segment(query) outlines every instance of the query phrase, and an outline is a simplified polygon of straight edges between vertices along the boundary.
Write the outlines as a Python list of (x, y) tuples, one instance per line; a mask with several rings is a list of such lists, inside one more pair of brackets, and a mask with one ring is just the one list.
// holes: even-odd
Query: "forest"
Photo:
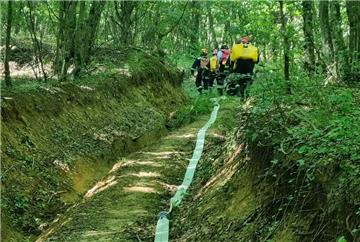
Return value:
[[(198, 1), (194, 0), (128, 1), (21, 1), (3, 0), (1, 4), (0, 68), (1, 78), (1, 241), (233, 241), (276, 242), (299, 241), (360, 241), (360, 0), (302, 0), (295, 1), (277, 0)], [(215, 91), (229, 86), (236, 67), (235, 46), (241, 42), (242, 46), (252, 45), (258, 52), (257, 61), (252, 64), (251, 81), (246, 83), (243, 97)], [(221, 64), (216, 62), (213, 73), (213, 81), (208, 90), (205, 81), (212, 76), (211, 55), (218, 61), (225, 49), (230, 53), (226, 78), (221, 81)], [(203, 59), (207, 61), (208, 68), (201, 65)]]

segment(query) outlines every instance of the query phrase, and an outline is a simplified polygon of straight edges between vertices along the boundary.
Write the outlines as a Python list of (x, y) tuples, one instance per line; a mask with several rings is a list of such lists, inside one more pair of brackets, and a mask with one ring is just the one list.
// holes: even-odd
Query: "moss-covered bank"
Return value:
[(78, 200), (93, 183), (104, 175), (115, 160), (150, 143), (161, 136), (166, 132), (166, 124), (169, 114), (175, 111), (185, 100), (181, 87), (182, 78), (179, 72), (162, 63), (157, 59), (141, 52), (133, 51), (126, 54), (127, 63), (112, 70), (69, 83), (59, 83), (55, 85), (36, 85), (30, 88), (17, 87), (11, 91), (3, 89), (2, 96), (1, 111), (2, 193), (2, 223), (1, 232), (3, 241), (23, 241), (25, 237), (38, 234), (57, 214), (61, 213), (74, 202)]

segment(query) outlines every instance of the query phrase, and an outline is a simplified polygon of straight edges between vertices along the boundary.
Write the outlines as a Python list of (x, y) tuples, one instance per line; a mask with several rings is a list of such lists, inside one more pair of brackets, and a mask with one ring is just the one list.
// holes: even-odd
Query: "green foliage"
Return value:
[(336, 240), (338, 241), (336, 242), (347, 242), (347, 241), (344, 236), (342, 236)]
[(188, 104), (180, 108), (173, 117), (170, 118), (167, 123), (167, 127), (171, 130), (172, 130), (179, 127), (183, 125), (189, 124), (193, 122), (199, 118), (201, 116), (205, 114), (209, 114), (211, 112), (213, 105), (209, 98), (210, 97), (203, 95), (205, 96), (200, 96), (193, 101), (195, 102), (188, 102)]
[[(359, 202), (360, 174), (360, 168), (359, 164), (360, 158), (360, 126), (359, 91), (355, 88), (349, 88), (330, 85), (324, 85), (321, 76), (310, 79), (300, 72), (292, 84), (293, 95), (285, 95), (285, 81), (279, 77), (277, 73), (259, 78), (255, 83), (251, 91), (252, 100), (251, 107), (247, 112), (246, 134), (249, 142), (259, 146), (272, 147), (274, 151), (274, 157), (265, 175), (271, 177), (276, 188), (292, 198), (285, 206), (295, 206), (298, 202), (307, 203), (312, 197), (301, 197), (299, 191), (308, 192), (317, 198), (320, 206), (328, 206), (323, 212), (325, 216), (329, 216), (336, 211), (341, 214), (345, 211), (354, 214), (356, 206)], [(327, 191), (327, 197), (321, 199), (314, 194), (323, 190)], [(360, 219), (353, 217), (355, 223)], [(343, 231), (343, 227), (338, 230)]]
[(238, 128), (239, 122), (238, 118), (239, 120), (238, 114), (241, 108), (239, 98), (230, 96), (226, 98), (228, 99), (222, 100), (220, 102), (220, 111), (222, 114), (217, 119), (214, 125), (214, 127), (225, 133), (234, 131), (234, 129)]

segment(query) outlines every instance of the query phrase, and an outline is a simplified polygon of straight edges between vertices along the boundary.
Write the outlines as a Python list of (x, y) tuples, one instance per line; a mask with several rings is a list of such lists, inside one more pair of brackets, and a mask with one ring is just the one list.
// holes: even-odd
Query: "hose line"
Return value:
[(197, 137), (196, 145), (186, 171), (182, 184), (178, 187), (176, 192), (174, 196), (170, 200), (170, 207), (168, 211), (163, 211), (159, 213), (157, 222), (155, 238), (155, 242), (169, 242), (169, 216), (173, 208), (179, 206), (186, 193), (188, 188), (192, 182), (197, 164), (201, 157), (203, 150), (205, 139), (205, 135), (207, 130), (216, 120), (218, 111), (220, 107), (218, 102), (218, 98), (213, 98), (210, 100), (214, 102), (214, 106), (210, 117), (206, 124), (199, 130)]

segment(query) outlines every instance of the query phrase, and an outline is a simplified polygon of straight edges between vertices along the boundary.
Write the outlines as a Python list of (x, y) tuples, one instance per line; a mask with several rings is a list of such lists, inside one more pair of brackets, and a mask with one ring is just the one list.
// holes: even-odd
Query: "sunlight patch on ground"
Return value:
[(155, 162), (149, 161), (130, 160), (129, 160), (125, 160), (127, 161), (121, 161), (113, 165), (112, 169), (108, 172), (111, 173), (112, 173), (118, 170), (123, 167), (127, 166), (136, 165), (150, 166), (155, 167), (161, 167), (161, 164)]
[(141, 152), (142, 154), (154, 156), (156, 157), (152, 158), (153, 159), (167, 159), (171, 158), (171, 155), (176, 154), (184, 154), (184, 152), (174, 151), (164, 151), (160, 152)]
[(245, 145), (241, 144), (240, 144), (232, 154), (226, 163), (230, 163), (233, 162), (233, 161), (240, 153), (243, 149), (244, 148), (243, 146)]
[(245, 110), (247, 110), (253, 107), (254, 105), (254, 99), (255, 98), (251, 97), (247, 99), (242, 106)]
[(178, 186), (177, 185), (173, 185), (158, 181), (155, 182), (160, 185), (167, 190), (173, 193), (175, 193)]
[(139, 172), (137, 173), (132, 173), (125, 175), (124, 175), (120, 177), (129, 176), (135, 176), (140, 178), (141, 177), (160, 177), (161, 175), (159, 173), (155, 172)]
[(140, 165), (151, 166), (156, 167), (161, 167), (161, 164), (155, 162), (149, 161), (140, 161), (135, 164)]
[[(35, 66), (34, 61), (34, 59), (32, 63), (34, 65), (28, 64), (22, 65), (14, 61), (9, 61), (9, 66), (10, 72), (12, 77), (26, 77), (35, 78), (35, 72), (38, 77), (42, 78), (43, 76), (39, 66)], [(48, 63), (43, 65), (44, 69), (46, 73), (51, 73), (52, 68), (52, 64)], [(4, 73), (4, 65), (2, 61), (0, 64), (0, 73)]]
[(109, 145), (111, 145), (112, 144), (114, 139), (113, 136), (109, 135), (111, 134), (103, 133), (94, 133), (94, 139), (97, 140), (102, 141), (108, 144)]
[(117, 184), (116, 177), (114, 176), (112, 176), (107, 179), (99, 182), (85, 194), (84, 198), (89, 198), (96, 194), (97, 193), (103, 191), (108, 188), (116, 184)]
[(84, 237), (88, 237), (101, 235), (105, 235), (119, 233), (119, 231), (98, 231), (90, 230), (92, 231), (87, 231), (81, 236)]
[(214, 176), (201, 188), (197, 194), (196, 193), (195, 199), (199, 197), (205, 192), (210, 189), (216, 187), (220, 187), (224, 185), (234, 174), (237, 170), (238, 167), (240, 163), (239, 162), (235, 162), (235, 163), (236, 164), (232, 165), (231, 164), (234, 160), (240, 153), (243, 149), (243, 145), (241, 143), (236, 149), (229, 157), (230, 158), (225, 161), (225, 165), (226, 165), (230, 164), (231, 165), (223, 169), (219, 173)]
[(92, 91), (96, 90), (95, 89), (91, 87), (83, 85), (81, 85), (78, 87), (84, 90)]
[(214, 133), (209, 133), (208, 135), (213, 137), (216, 138), (223, 139), (227, 138), (223, 135), (213, 132)]
[(52, 94), (55, 94), (60, 92), (65, 93), (61, 88), (57, 87), (50, 87), (40, 86), (39, 88)]
[(236, 164), (225, 169), (224, 169), (219, 173), (213, 177), (210, 181), (205, 184), (205, 186), (201, 188), (199, 192), (196, 194), (195, 199), (196, 199), (201, 196), (202, 196), (202, 194), (207, 192), (207, 190), (212, 189), (216, 187), (220, 187), (226, 184), (226, 183), (235, 173), (236, 172), (239, 165), (237, 162)]
[(122, 68), (115, 68), (115, 72), (116, 70), (119, 74), (124, 75), (130, 77), (131, 77), (130, 68), (128, 64), (124, 64), (126, 65)]
[[(50, 228), (44, 235), (43, 235), (38, 238), (35, 242), (42, 242), (47, 240), (48, 236), (54, 232), (55, 231), (55, 227)], [(63, 226), (72, 220), (72, 218), (67, 218), (69, 219), (66, 219), (62, 222), (60, 223), (59, 227)]]
[(192, 133), (187, 133), (189, 134), (174, 135), (176, 134), (172, 135), (169, 136), (165, 138), (167, 139), (175, 139), (173, 138), (180, 139), (185, 139), (192, 138), (196, 137), (196, 134)]
[(63, 171), (65, 172), (69, 172), (70, 170), (69, 166), (67, 166), (69, 165), (57, 159), (56, 158), (53, 162), (53, 164), (59, 168)]
[(158, 192), (154, 189), (156, 188), (151, 187), (141, 186), (133, 186), (129, 187), (126, 187), (123, 189), (127, 192), (135, 192), (152, 193), (156, 193)]

